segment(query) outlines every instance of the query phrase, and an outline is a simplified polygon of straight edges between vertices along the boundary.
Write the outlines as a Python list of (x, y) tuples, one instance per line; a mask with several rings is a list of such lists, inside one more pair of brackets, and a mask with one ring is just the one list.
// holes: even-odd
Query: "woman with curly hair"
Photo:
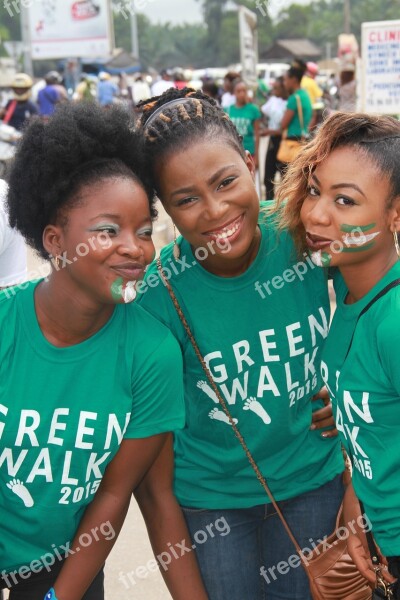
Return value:
[[(170, 444), (170, 432), (184, 425), (181, 357), (177, 343), (168, 330), (135, 303), (135, 284), (155, 255), (152, 239), (153, 195), (144, 175), (139, 140), (125, 111), (113, 108), (105, 112), (98, 106), (68, 105), (60, 107), (49, 122), (34, 121), (25, 133), (11, 173), (8, 201), (10, 222), (43, 258), (52, 258), (52, 271), (48, 278), (4, 290), (0, 296), (0, 505), (3, 516), (0, 543), (1, 588), (10, 588), (10, 600), (42, 600), (47, 591), (46, 599), (73, 600), (100, 600), (104, 597), (102, 566), (123, 523), (133, 489), (146, 480), (148, 470), (166, 467), (161, 450)], [(185, 562), (195, 575), (171, 587), (174, 598), (205, 600), (198, 575), (199, 591), (188, 587), (196, 577), (194, 558), (189, 555)], [(172, 513), (176, 508), (166, 493), (163, 498)]]
[[(195, 548), (209, 600), (310, 599), (309, 582), (292, 544), (272, 504), (256, 476), (237, 437), (238, 428), (302, 549), (332, 532), (343, 495), (342, 473), (344, 465), (339, 443), (329, 428), (332, 414), (330, 406), (312, 402), (320, 389), (319, 357), (328, 330), (329, 306), (326, 278), (311, 262), (299, 271), (290, 235), (278, 236), (275, 222), (261, 210), (254, 182), (255, 168), (250, 153), (245, 151), (235, 126), (211, 98), (188, 89), (171, 91), (145, 102), (140, 126), (145, 142), (147, 163), (157, 194), (182, 236), (161, 251), (162, 269), (190, 326), (207, 369), (207, 377), (154, 264), (150, 266), (141, 289), (140, 305), (169, 327), (179, 341), (184, 358), (186, 427), (175, 435), (175, 492), (184, 512), (192, 538), (186, 545)], [(165, 532), (160, 532), (148, 511), (144, 511), (152, 539), (160, 543)], [(211, 526), (222, 517), (230, 528), (222, 535)], [(153, 481), (154, 491), (165, 484), (161, 479)], [(174, 519), (170, 519), (170, 531), (175, 531)], [(209, 532), (206, 540), (198, 532)]]
[[(282, 211), (282, 227), (293, 232), (300, 256), (307, 248), (313, 262), (320, 267), (330, 267), (333, 273), (337, 307), (322, 356), (321, 373), (331, 395), (339, 434), (353, 463), (352, 485), (347, 488), (344, 505), (347, 523), (356, 522), (361, 511), (360, 500), (372, 525), (372, 533), (383, 555), (387, 557), (389, 572), (397, 579), (400, 575), (400, 493), (398, 475), (400, 468), (400, 372), (398, 356), (400, 341), (399, 315), (400, 309), (400, 123), (393, 117), (337, 113), (325, 122), (314, 139), (289, 168), (278, 195), (279, 207)], [(349, 550), (361, 573), (373, 585), (380, 576), (393, 581), (385, 569), (373, 564), (364, 531), (350, 528), (348, 543)], [(392, 597), (400, 599), (400, 586), (396, 584)]]

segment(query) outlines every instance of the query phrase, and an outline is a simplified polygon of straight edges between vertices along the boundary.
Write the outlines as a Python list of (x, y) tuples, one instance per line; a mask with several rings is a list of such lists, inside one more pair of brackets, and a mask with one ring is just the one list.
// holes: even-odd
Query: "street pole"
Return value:
[(350, 0), (344, 0), (344, 33), (349, 34), (351, 33), (350, 12)]
[(23, 56), (24, 72), (32, 77), (33, 74), (33, 66), (31, 54), (30, 34), (29, 25), (29, 8), (25, 7), (24, 3), (20, 3), (21, 17), (21, 37), (23, 45)]
[(137, 16), (135, 10), (135, 2), (131, 0), (131, 12), (130, 10), (131, 16), (131, 47), (133, 56), (137, 59), (139, 59), (139, 50), (138, 35), (137, 20)]

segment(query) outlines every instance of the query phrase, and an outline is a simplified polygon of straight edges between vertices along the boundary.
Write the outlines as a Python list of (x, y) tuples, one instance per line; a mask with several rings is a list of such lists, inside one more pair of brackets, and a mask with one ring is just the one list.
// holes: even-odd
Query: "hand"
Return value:
[[(371, 525), (367, 517), (361, 514), (361, 508), (358, 500), (354, 492), (352, 484), (350, 484), (347, 489), (344, 497), (343, 508), (344, 523), (349, 535), (347, 543), (349, 553), (361, 575), (374, 587), (376, 583), (376, 573), (373, 565), (371, 559), (365, 532), (370, 530)], [(379, 553), (380, 562), (382, 563), (381, 576), (387, 583), (394, 583), (395, 579), (390, 574), (387, 569), (387, 560)]]
[(330, 427), (331, 429), (322, 433), (321, 436), (325, 438), (330, 438), (335, 437), (338, 435), (332, 411), (332, 406), (327, 388), (324, 385), (312, 398), (313, 401), (322, 400), (325, 406), (325, 407), (314, 412), (313, 411), (311, 429), (314, 430)]

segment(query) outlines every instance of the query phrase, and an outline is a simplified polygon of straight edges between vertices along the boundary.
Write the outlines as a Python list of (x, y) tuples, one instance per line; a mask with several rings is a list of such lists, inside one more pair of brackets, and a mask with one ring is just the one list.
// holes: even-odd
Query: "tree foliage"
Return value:
[[(325, 54), (326, 44), (330, 44), (333, 55), (336, 51), (337, 35), (343, 32), (344, 22), (343, 0), (315, 0), (306, 5), (294, 1), (291, 5), (283, 8), (273, 21), (266, 11), (257, 10), (255, 0), (196, 0), (202, 4), (203, 23), (179, 25), (165, 24), (154, 24), (145, 15), (137, 14), (140, 58), (145, 67), (151, 66), (157, 69), (176, 66), (189, 67), (226, 66), (239, 61), (239, 37), (237, 7), (242, 4), (258, 15), (259, 50), (261, 55), (277, 38), (308, 38), (321, 48), (322, 54)], [(350, 0), (351, 8), (351, 29), (360, 41), (361, 22), (399, 19), (400, 0)], [(2, 41), (9, 39), (20, 40), (20, 21), (18, 12), (11, 16), (0, 1), (0, 35)], [(114, 21), (116, 45), (130, 51), (131, 47), (130, 19), (115, 10)], [(3, 45), (0, 44), (0, 55), (5, 53)], [(260, 2), (264, 7), (268, 7), (268, 2)]]

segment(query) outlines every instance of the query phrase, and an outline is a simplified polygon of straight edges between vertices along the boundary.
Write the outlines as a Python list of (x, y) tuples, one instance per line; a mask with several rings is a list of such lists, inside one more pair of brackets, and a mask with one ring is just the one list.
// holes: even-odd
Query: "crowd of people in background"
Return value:
[[(72, 81), (67, 67), (63, 74), (52, 69), (44, 78), (35, 83), (31, 77), (24, 73), (17, 73), (11, 85), (10, 94), (6, 94), (0, 102), (0, 120), (21, 132), (33, 116), (40, 115), (45, 121), (52, 115), (59, 104), (65, 102), (96, 102), (106, 108), (120, 102), (137, 117), (141, 114), (140, 103), (159, 95), (172, 88), (194, 87), (215, 100), (231, 118), (243, 139), (244, 146), (253, 157), (255, 164), (259, 167), (259, 151), (260, 137), (270, 136), (265, 161), (262, 167), (266, 199), (274, 197), (274, 181), (277, 173), (281, 174), (284, 166), (277, 158), (284, 128), (290, 140), (314, 134), (325, 117), (334, 110), (355, 111), (356, 86), (354, 69), (351, 65), (338, 77), (332, 74), (322, 87), (318, 82), (318, 64), (297, 59), (290, 64), (286, 73), (272, 81), (268, 81), (260, 74), (256, 88), (250, 88), (237, 71), (229, 70), (222, 81), (206, 76), (200, 81), (188, 81), (189, 75), (181, 69), (164, 69), (156, 76), (141, 73), (112, 75), (104, 70), (96, 74), (82, 72), (76, 87)], [(304, 124), (300, 125), (298, 110), (299, 100)]]

